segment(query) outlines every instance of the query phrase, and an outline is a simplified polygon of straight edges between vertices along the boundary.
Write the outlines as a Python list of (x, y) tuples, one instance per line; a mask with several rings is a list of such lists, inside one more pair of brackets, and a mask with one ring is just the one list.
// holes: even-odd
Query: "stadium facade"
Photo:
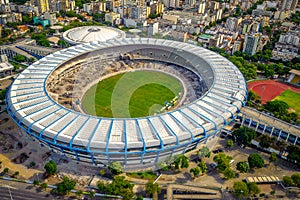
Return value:
[[(236, 66), (223, 57), (206, 49), (190, 44), (166, 40), (142, 38), (136, 39), (124, 39), (107, 42), (92, 42), (71, 47), (54, 53), (41, 59), (27, 68), (17, 77), (7, 93), (6, 99), (7, 109), (13, 120), (25, 131), (53, 150), (60, 152), (79, 161), (91, 163), (98, 165), (106, 165), (111, 162), (117, 161), (122, 163), (125, 168), (143, 168), (156, 165), (159, 161), (163, 161), (177, 154), (181, 154), (197, 146), (198, 142), (203, 142), (209, 137), (214, 135), (222, 128), (234, 120), (247, 99), (247, 86), (243, 76)], [(116, 59), (125, 54), (131, 55), (131, 59), (153, 60), (179, 65), (192, 71), (203, 79), (207, 88), (201, 97), (191, 103), (162, 114), (139, 118), (107, 118), (92, 116), (72, 110), (61, 105), (50, 96), (47, 91), (47, 80), (54, 71), (66, 63), (71, 63), (74, 59), (92, 52), (104, 59)]]

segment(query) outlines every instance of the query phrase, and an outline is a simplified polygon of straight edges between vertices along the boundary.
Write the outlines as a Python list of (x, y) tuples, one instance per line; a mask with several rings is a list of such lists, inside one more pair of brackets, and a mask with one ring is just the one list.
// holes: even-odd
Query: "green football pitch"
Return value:
[(182, 86), (180, 81), (174, 77), (162, 72), (143, 70), (138, 70), (120, 74), (106, 78), (90, 88), (85, 94), (82, 100), (82, 106), (86, 113), (93, 115), (104, 117), (124, 118), (149, 116), (159, 112), (166, 102), (168, 102), (176, 96), (180, 96), (182, 92)]
[(295, 110), (295, 111), (299, 116), (300, 114), (300, 94), (289, 89), (281, 93), (281, 95), (276, 97), (272, 100), (279, 100), (283, 101), (287, 103), (291, 109)]

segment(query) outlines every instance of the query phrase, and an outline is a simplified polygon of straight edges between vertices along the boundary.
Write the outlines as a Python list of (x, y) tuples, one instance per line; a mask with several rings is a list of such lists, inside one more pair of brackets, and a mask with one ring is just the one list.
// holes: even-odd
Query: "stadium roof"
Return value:
[(63, 33), (63, 38), (68, 42), (71, 44), (75, 44), (86, 43), (96, 41), (104, 42), (113, 39), (118, 39), (125, 38), (125, 33), (122, 31), (118, 29), (104, 26), (82, 26), (84, 27), (79, 27), (71, 29)]
[[(62, 148), (71, 150), (75, 149), (86, 152), (100, 153), (108, 155), (111, 151), (119, 153), (131, 150), (135, 152), (140, 148), (144, 152), (156, 149), (162, 150), (172, 148), (179, 148), (215, 133), (230, 122), (245, 102), (247, 94), (247, 86), (243, 76), (236, 66), (223, 57), (213, 52), (195, 45), (173, 41), (157, 39), (139, 38), (125, 38), (104, 43), (99, 41), (74, 46), (54, 53), (41, 59), (24, 70), (15, 80), (7, 94), (7, 110), (15, 121), (26, 131), (40, 140)], [(172, 57), (172, 52), (177, 51), (185, 57), (191, 56), (189, 62), (198, 72), (210, 82), (208, 91), (194, 102), (169, 112), (157, 115), (140, 118), (106, 118), (87, 115), (65, 108), (52, 99), (47, 92), (46, 85), (46, 79), (58, 66), (83, 54), (103, 49), (112, 50), (121, 50), (123, 45), (123, 51), (133, 48), (141, 49), (146, 48), (161, 48), (170, 49), (170, 53), (165, 60), (170, 59), (178, 60), (178, 57)], [(110, 49), (116, 46), (119, 48)]]

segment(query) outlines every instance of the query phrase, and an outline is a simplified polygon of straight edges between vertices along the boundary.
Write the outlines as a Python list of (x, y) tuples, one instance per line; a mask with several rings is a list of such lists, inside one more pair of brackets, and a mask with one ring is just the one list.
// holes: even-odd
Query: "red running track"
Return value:
[(274, 80), (263, 80), (261, 81), (256, 81), (248, 83), (248, 89), (251, 90), (252, 90), (260, 96), (261, 96), (261, 100), (263, 104), (273, 99), (278, 96), (284, 91), (288, 89), (290, 89), (295, 92), (300, 93), (300, 89), (299, 88), (288, 85), (281, 82), (278, 82)]

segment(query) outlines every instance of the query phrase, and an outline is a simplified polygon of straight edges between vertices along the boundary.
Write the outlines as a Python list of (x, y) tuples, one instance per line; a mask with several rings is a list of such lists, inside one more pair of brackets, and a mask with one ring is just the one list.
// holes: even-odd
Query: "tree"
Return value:
[(45, 169), (47, 174), (50, 175), (52, 175), (56, 173), (57, 169), (57, 167), (54, 161), (52, 160), (49, 161), (49, 162), (45, 164), (44, 169)]
[(292, 178), (288, 176), (284, 176), (283, 179), (283, 184), (287, 187), (289, 187), (294, 185), (293, 179)]
[(262, 156), (256, 153), (253, 153), (249, 155), (248, 160), (249, 166), (252, 168), (256, 167), (258, 168), (262, 168), (264, 165), (264, 161), (262, 157), (260, 157)]
[(43, 183), (40, 185), (41, 189), (46, 190), (48, 187), (47, 183)]
[(270, 162), (275, 162), (277, 160), (277, 156), (276, 153), (272, 152), (269, 159)]
[(250, 195), (259, 194), (260, 193), (260, 189), (258, 188), (257, 184), (253, 182), (248, 182), (250, 183), (247, 183), (248, 190)]
[(63, 47), (67, 47), (68, 46), (65, 40), (60, 39), (57, 44), (58, 46)]
[(224, 153), (218, 153), (218, 154), (214, 156), (213, 160), (217, 163), (217, 168), (220, 172), (224, 172), (226, 168), (229, 168), (230, 166), (230, 162), (232, 158), (233, 157), (228, 156)]
[(102, 168), (99, 172), (100, 175), (103, 176), (105, 175), (105, 170), (103, 169)]
[(211, 153), (208, 147), (205, 146), (201, 148), (198, 153), (199, 158), (207, 157), (208, 159), (210, 157)]
[(152, 195), (156, 193), (159, 194), (161, 191), (158, 184), (156, 183), (152, 183), (154, 182), (150, 180), (146, 183), (146, 187), (145, 185), (147, 193), (150, 193), (148, 194)]
[(236, 164), (236, 169), (240, 171), (242, 173), (247, 173), (250, 169), (249, 164), (247, 162), (243, 161), (239, 162)]
[(83, 192), (82, 190), (78, 190), (74, 193), (78, 196), (80, 196), (84, 193)]
[(20, 54), (18, 54), (12, 58), (14, 59), (14, 60), (18, 62), (24, 62), (26, 59), (26, 57)]
[(178, 155), (175, 159), (173, 163), (175, 167), (176, 170), (177, 168), (177, 170), (181, 168), (188, 168), (189, 164), (188, 159), (189, 158), (184, 155)]
[(198, 167), (199, 167), (202, 173), (206, 173), (207, 171), (207, 166), (205, 162), (203, 161), (202, 161), (198, 163)]
[(192, 172), (194, 177), (198, 177), (199, 176), (201, 171), (199, 167), (194, 167), (196, 168), (191, 168), (190, 171), (191, 174)]
[(115, 175), (119, 175), (119, 174), (123, 173), (122, 165), (118, 162), (112, 162), (108, 167), (108, 168), (111, 172), (111, 173)]
[(291, 177), (294, 183), (297, 187), (300, 187), (300, 174), (298, 173), (294, 174), (291, 176)]
[(251, 144), (251, 140), (255, 138), (256, 136), (256, 132), (253, 130), (249, 128), (245, 127), (241, 127), (241, 128), (233, 132), (233, 134), (236, 138), (236, 141), (241, 144), (243, 144), (249, 146)]
[(106, 184), (102, 181), (98, 181), (97, 183), (97, 187), (100, 192), (105, 192), (106, 190)]
[(4, 168), (3, 172), (6, 173), (10, 172), (9, 171), (9, 168)]
[(264, 106), (265, 109), (275, 114), (275, 116), (278, 115), (283, 115), (287, 114), (287, 110), (289, 107), (289, 106), (286, 102), (278, 100), (273, 100), (275, 101), (268, 101)]
[(38, 180), (34, 180), (33, 183), (34, 186), (38, 186), (40, 183), (40, 181)]
[(57, 190), (59, 194), (67, 194), (72, 190), (75, 188), (76, 183), (75, 181), (68, 178), (69, 177), (64, 176), (63, 179), (64, 180), (56, 185), (57, 186)]
[(31, 162), (29, 166), (31, 168), (32, 168), (37, 164), (35, 162)]
[[(105, 190), (107, 194), (118, 195), (122, 196), (124, 200), (130, 200), (132, 199), (134, 195), (133, 190), (133, 183), (132, 185), (129, 181), (125, 180), (125, 177), (123, 176), (115, 176), (112, 182), (106, 186), (105, 185)], [(99, 189), (99, 185), (98, 183), (98, 187)]]
[(226, 146), (229, 147), (227, 148), (233, 147), (234, 143), (233, 140), (229, 139), (228, 138)]
[(269, 135), (263, 134), (260, 136), (260, 140), (259, 145), (263, 148), (269, 148), (271, 143), (271, 139)]
[(225, 178), (228, 180), (236, 177), (236, 172), (234, 171), (229, 167), (225, 169), (224, 173), (223, 173)]
[(235, 196), (239, 197), (243, 197), (248, 196), (249, 191), (248, 190), (247, 184), (243, 182), (234, 182), (233, 189), (234, 191), (233, 192)]

